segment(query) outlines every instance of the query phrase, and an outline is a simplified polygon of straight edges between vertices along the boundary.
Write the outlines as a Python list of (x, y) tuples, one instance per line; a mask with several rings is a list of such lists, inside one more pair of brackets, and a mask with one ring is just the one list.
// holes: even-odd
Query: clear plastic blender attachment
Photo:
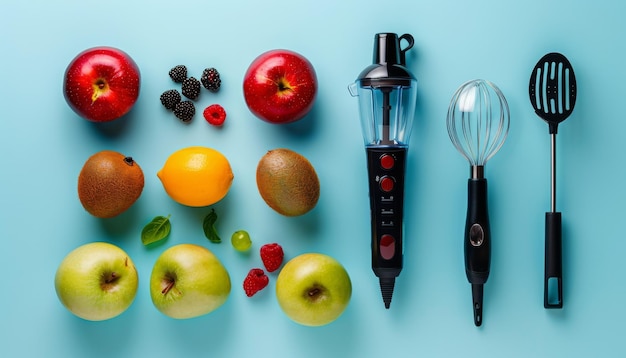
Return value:
[[(377, 86), (374, 80), (358, 80), (349, 87), (351, 94), (359, 97), (359, 109), (363, 139), (366, 146), (408, 146), (412, 126), (416, 100), (415, 79), (396, 79), (397, 84), (385, 84)], [(380, 80), (376, 82), (384, 82)]]

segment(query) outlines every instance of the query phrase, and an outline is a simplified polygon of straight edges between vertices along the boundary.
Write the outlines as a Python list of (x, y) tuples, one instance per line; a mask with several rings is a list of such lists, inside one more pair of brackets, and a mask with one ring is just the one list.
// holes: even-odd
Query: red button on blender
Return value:
[(392, 155), (387, 154), (383, 154), (380, 158), (380, 164), (382, 168), (388, 170), (392, 169), (395, 163), (395, 160)]
[(382, 191), (387, 192), (389, 192), (393, 190), (395, 182), (393, 178), (388, 176), (383, 176), (380, 180), (379, 184)]
[(387, 234), (383, 234), (380, 240), (380, 248), (379, 246), (381, 257), (384, 259), (389, 260), (394, 257), (395, 251), (395, 238), (391, 235)]

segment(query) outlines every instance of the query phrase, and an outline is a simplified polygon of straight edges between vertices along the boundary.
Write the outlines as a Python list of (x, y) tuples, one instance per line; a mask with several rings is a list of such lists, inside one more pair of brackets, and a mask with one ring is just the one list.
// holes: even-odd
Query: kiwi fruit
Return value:
[(81, 203), (87, 212), (98, 218), (109, 218), (114, 217), (122, 213), (132, 206), (140, 196), (144, 186), (144, 176), (141, 168), (132, 158), (114, 151), (104, 150), (93, 155), (87, 159), (78, 177), (78, 195)]
[(320, 193), (320, 183), (314, 168), (305, 157), (289, 149), (279, 148), (267, 152), (260, 160), (257, 167), (256, 178), (258, 189), (261, 196), (268, 205), (277, 212), (286, 216), (300, 216), (310, 211), (316, 206)]

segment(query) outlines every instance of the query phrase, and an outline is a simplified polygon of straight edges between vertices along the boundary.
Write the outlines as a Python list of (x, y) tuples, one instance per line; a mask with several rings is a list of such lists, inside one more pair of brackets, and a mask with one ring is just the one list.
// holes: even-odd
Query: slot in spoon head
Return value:
[(549, 124), (550, 134), (556, 134), (559, 123), (565, 120), (572, 112), (576, 101), (577, 93), (576, 78), (571, 64), (565, 56), (559, 53), (554, 52), (544, 55), (535, 66), (531, 75), (529, 83), (529, 93), (530, 101), (537, 115)]

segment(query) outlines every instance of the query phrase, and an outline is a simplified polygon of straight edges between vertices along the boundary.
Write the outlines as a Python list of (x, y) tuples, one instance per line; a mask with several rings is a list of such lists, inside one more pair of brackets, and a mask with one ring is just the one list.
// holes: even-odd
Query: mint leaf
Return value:
[(204, 233), (208, 240), (214, 243), (220, 243), (221, 239), (219, 236), (215, 227), (215, 223), (218, 217), (213, 208), (210, 213), (206, 215), (203, 221), (203, 227)]
[(169, 220), (170, 214), (166, 217), (162, 216), (157, 216), (149, 223), (144, 227), (141, 233), (141, 239), (143, 244), (146, 245), (165, 239), (169, 234), (171, 230), (171, 224)]

